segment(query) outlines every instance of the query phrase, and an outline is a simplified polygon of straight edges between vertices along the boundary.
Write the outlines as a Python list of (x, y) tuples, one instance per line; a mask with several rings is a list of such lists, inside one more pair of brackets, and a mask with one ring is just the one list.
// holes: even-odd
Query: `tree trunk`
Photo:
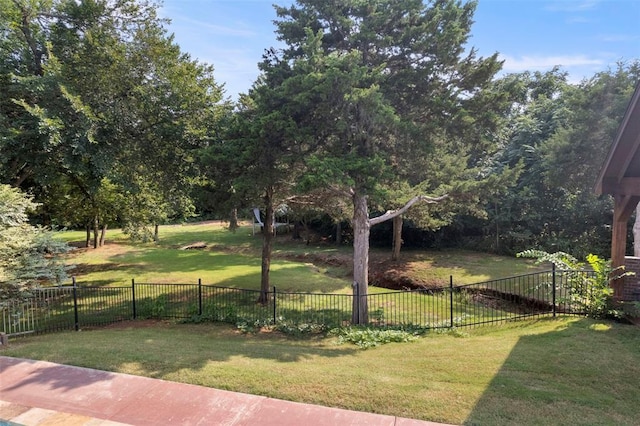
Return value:
[(435, 203), (439, 202), (448, 197), (448, 195), (443, 195), (439, 197), (430, 197), (423, 195), (416, 196), (409, 200), (402, 208), (395, 210), (386, 212), (380, 216), (369, 219), (368, 214), (367, 196), (354, 191), (352, 196), (354, 207), (353, 223), (354, 239), (354, 277), (353, 288), (354, 296), (353, 300), (352, 319), (353, 324), (368, 324), (368, 306), (367, 302), (368, 280), (368, 260), (370, 227), (375, 225), (402, 215), (413, 205), (418, 202)]
[(402, 235), (403, 217), (400, 215), (393, 218), (393, 232), (392, 255), (392, 260), (397, 261), (400, 256), (400, 252), (402, 244)]
[(309, 223), (305, 218), (302, 223), (303, 223), (303, 227), (304, 231), (303, 230), (304, 236), (305, 241), (306, 239), (306, 245), (310, 245), (311, 240), (312, 236), (311, 231), (309, 225)]
[(91, 237), (91, 228), (90, 224), (86, 224), (86, 236), (85, 247), (88, 248), (90, 247)]
[(354, 246), (353, 269), (353, 297), (352, 324), (368, 324), (368, 319), (367, 293), (368, 291), (368, 265), (370, 225), (368, 215), (368, 210), (367, 199), (365, 195), (354, 192), (353, 197), (354, 212), (353, 216)]
[(295, 221), (293, 226), (292, 239), (297, 240), (302, 239), (301, 231), (302, 225), (301, 221)]
[(154, 242), (158, 242), (159, 240), (159, 225), (156, 223), (154, 226), (154, 233), (153, 238)]
[(335, 243), (337, 245), (335, 246), (340, 246), (342, 243), (342, 224), (340, 220), (339, 219), (336, 223)]
[(258, 303), (265, 304), (269, 303), (270, 285), (270, 264), (272, 251), (274, 232), (274, 218), (273, 195), (273, 188), (268, 188), (264, 195), (265, 207), (265, 213), (263, 235), (262, 260), (261, 271), (261, 288)]
[(239, 227), (238, 222), (237, 209), (233, 208), (230, 213), (229, 228), (231, 232), (235, 233), (238, 227)]
[(500, 243), (500, 236), (499, 221), (499, 217), (498, 213), (499, 213), (498, 201), (496, 198), (495, 205), (495, 225), (496, 233), (495, 248), (495, 252), (498, 253), (500, 252), (500, 247), (499, 249)]
[(100, 238), (99, 243), (100, 246), (103, 246), (105, 242), (107, 226), (106, 224), (103, 224), (101, 228)]
[(99, 247), (99, 238), (98, 240), (99, 232), (99, 219), (97, 213), (94, 217), (93, 222), (93, 248), (96, 249)]
[(634, 257), (640, 257), (640, 203), (636, 208), (636, 214), (635, 221), (633, 227), (633, 232), (634, 240), (633, 244), (634, 248)]

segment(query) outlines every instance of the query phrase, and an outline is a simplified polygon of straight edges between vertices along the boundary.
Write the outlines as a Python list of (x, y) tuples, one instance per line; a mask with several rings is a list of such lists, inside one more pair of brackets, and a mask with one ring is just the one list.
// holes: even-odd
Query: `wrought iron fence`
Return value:
[[(319, 324), (330, 328), (351, 323), (353, 294), (339, 294), (282, 292), (273, 287), (266, 303), (258, 303), (260, 291), (205, 285), (200, 281), (196, 284), (162, 284), (136, 283), (133, 279), (130, 286), (114, 287), (87, 287), (75, 285), (37, 289), (26, 299), (19, 301), (0, 301), (1, 332), (14, 336), (30, 333), (43, 333), (106, 325), (125, 320), (149, 318), (265, 324)], [(588, 279), (593, 273), (589, 271), (559, 271), (553, 270), (466, 285), (454, 285), (452, 277), (449, 286), (408, 291), (371, 291), (367, 298), (370, 326), (387, 326), (410, 325), (432, 328), (459, 327), (514, 320), (526, 317), (565, 314), (585, 314), (590, 289)]]

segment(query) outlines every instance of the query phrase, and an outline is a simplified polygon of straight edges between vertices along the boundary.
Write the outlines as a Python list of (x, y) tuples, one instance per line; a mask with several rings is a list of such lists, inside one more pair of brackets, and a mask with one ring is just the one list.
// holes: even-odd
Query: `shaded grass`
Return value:
[(143, 323), (133, 323), (115, 328), (17, 339), (0, 354), (44, 360), (183, 382), (303, 402), (455, 424), (527, 425), (532, 424), (596, 424), (635, 425), (640, 415), (640, 394), (637, 389), (640, 372), (640, 333), (636, 327), (576, 318), (511, 323), (497, 328), (468, 329), (469, 337), (461, 338), (445, 335), (430, 335), (413, 343), (389, 344), (365, 352), (350, 346), (337, 346), (334, 339), (320, 337), (297, 340), (275, 333), (244, 335), (227, 326), (162, 323), (158, 326), (139, 328)]

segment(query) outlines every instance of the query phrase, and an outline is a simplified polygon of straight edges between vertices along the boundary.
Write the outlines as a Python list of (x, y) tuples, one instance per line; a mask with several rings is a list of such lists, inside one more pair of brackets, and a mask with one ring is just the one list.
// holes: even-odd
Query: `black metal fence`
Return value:
[[(281, 292), (273, 287), (266, 304), (258, 303), (260, 291), (198, 284), (159, 284), (137, 283), (133, 279), (130, 286), (116, 287), (84, 287), (79, 285), (34, 289), (32, 296), (25, 300), (0, 302), (2, 332), (12, 335), (70, 330), (106, 325), (125, 320), (140, 319), (170, 319), (257, 324), (323, 325), (330, 328), (350, 324), (353, 294)], [(581, 315), (587, 312), (590, 271), (558, 271), (554, 270), (517, 276), (467, 285), (455, 285), (451, 277), (449, 286), (407, 291), (385, 291), (371, 286), (367, 299), (370, 326), (381, 326), (411, 325), (432, 328), (460, 327), (513, 320), (526, 317), (555, 315), (560, 313)]]

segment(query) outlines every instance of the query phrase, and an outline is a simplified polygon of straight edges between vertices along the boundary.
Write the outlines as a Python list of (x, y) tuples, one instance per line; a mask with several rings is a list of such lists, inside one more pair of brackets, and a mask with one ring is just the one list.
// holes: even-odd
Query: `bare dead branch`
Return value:
[(396, 210), (392, 210), (388, 211), (382, 215), (374, 218), (369, 218), (369, 225), (372, 226), (386, 221), (392, 219), (397, 216), (404, 214), (409, 208), (418, 202), (423, 202), (431, 204), (437, 203), (447, 198), (448, 194), (438, 197), (430, 197), (425, 195), (421, 195), (414, 197), (407, 202), (402, 208)]

